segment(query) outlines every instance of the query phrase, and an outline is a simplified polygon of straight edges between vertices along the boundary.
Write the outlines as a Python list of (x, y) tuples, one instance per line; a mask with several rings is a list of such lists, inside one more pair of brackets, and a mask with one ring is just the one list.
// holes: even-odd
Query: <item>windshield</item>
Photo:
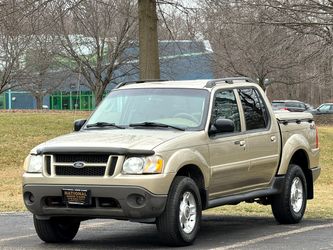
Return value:
[[(207, 113), (209, 98), (209, 91), (201, 89), (167, 89), (163, 88), (157, 89), (122, 89), (113, 91), (106, 97), (93, 114), (87, 123), (86, 128), (91, 128), (97, 125), (110, 124), (127, 128), (129, 127), (146, 126), (151, 128), (155, 125), (164, 128), (171, 128), (163, 125), (167, 125), (188, 130), (199, 130), (203, 129)], [(113, 128), (116, 126), (108, 126), (108, 128)]]
[(326, 104), (322, 104), (318, 109), (318, 110), (323, 111), (327, 111), (331, 109), (332, 110), (333, 109), (333, 105)]

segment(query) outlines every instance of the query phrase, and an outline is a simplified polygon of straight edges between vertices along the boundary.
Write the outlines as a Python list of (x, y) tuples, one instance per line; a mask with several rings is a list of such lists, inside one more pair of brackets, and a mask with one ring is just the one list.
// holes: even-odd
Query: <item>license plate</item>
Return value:
[(91, 199), (90, 190), (78, 189), (63, 189), (62, 192), (63, 198), (66, 204), (67, 203), (69, 205), (84, 205), (84, 206), (92, 204), (91, 203)]

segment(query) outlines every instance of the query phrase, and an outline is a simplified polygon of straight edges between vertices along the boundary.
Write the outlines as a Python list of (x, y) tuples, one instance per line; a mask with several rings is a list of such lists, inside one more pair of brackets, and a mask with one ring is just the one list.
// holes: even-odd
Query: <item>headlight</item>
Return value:
[(145, 163), (143, 158), (133, 157), (126, 159), (123, 165), (123, 172), (127, 174), (140, 174), (143, 172), (143, 168)]
[(43, 157), (39, 155), (29, 155), (31, 156), (27, 157), (25, 165), (26, 165), (26, 171), (30, 173), (40, 173), (42, 172), (43, 162)]
[(160, 173), (162, 172), (164, 163), (162, 158), (158, 156), (153, 156), (151, 157), (131, 157), (125, 160), (124, 164), (123, 165), (123, 173), (126, 174), (153, 174)]

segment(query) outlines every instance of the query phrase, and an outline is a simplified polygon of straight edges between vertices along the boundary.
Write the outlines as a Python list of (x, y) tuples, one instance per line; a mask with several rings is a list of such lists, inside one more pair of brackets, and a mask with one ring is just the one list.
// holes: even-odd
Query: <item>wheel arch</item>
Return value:
[(185, 176), (190, 178), (194, 180), (194, 181), (197, 185), (199, 189), (202, 206), (202, 207), (204, 210), (207, 206), (207, 195), (205, 187), (205, 179), (203, 174), (200, 168), (197, 166), (193, 164), (188, 164), (181, 167), (176, 174), (176, 176)]
[(314, 194), (313, 187), (313, 179), (312, 174), (310, 169), (311, 165), (311, 156), (311, 147), (307, 138), (300, 134), (294, 134), (289, 137), (283, 147), (281, 160), (279, 168), (276, 175), (285, 175), (289, 168), (290, 164), (294, 164), (300, 166), (306, 178), (307, 186), (307, 198), (312, 199)]
[(307, 185), (307, 198), (309, 199), (313, 199), (314, 195), (313, 184), (313, 179), (311, 171), (309, 167), (310, 161), (308, 156), (305, 150), (301, 149), (300, 149), (295, 152), (294, 153), (290, 160), (290, 163), (288, 164), (294, 164), (299, 166), (302, 170), (305, 176)]

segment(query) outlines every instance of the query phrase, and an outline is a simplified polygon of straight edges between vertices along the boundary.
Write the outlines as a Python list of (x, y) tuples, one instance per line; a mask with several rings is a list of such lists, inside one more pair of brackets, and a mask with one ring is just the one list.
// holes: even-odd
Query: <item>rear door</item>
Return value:
[(277, 169), (279, 161), (280, 147), (280, 138), (279, 129), (274, 115), (271, 115), (266, 104), (268, 99), (264, 99), (262, 94), (255, 88), (241, 88), (237, 90), (241, 101), (245, 119), (246, 139), (247, 149), (250, 156), (251, 157), (250, 164), (247, 175), (247, 183), (253, 186), (268, 186)]

